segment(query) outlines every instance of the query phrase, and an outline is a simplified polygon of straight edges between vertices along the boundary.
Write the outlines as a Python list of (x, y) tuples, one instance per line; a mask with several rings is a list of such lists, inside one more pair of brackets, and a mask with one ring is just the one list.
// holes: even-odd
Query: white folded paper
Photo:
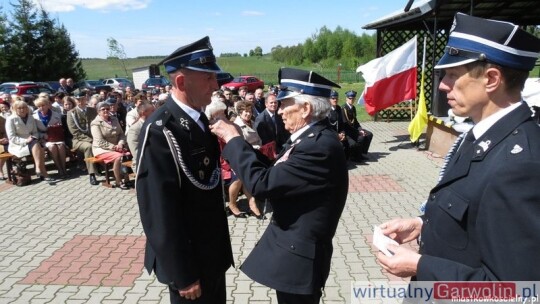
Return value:
[(388, 250), (387, 247), (388, 244), (399, 245), (396, 241), (383, 234), (381, 230), (378, 226), (373, 226), (373, 244), (382, 252), (387, 256), (393, 256), (393, 253)]

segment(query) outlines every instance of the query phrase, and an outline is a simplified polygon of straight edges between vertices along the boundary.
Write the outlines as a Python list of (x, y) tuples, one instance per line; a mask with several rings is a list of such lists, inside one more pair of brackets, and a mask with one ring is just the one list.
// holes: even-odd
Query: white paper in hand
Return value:
[(393, 256), (393, 252), (392, 254), (387, 248), (387, 244), (399, 245), (396, 241), (384, 235), (381, 230), (378, 226), (373, 226), (373, 244), (382, 252), (387, 256)]

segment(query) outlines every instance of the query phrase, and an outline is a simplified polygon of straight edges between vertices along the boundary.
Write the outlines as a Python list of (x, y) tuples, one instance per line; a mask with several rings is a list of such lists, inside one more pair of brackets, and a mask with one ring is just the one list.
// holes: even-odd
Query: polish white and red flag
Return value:
[(416, 99), (417, 67), (417, 36), (410, 40), (400, 47), (392, 51), (384, 56), (373, 60), (357, 68), (356, 73), (361, 72), (365, 82), (365, 88), (362, 97), (364, 101), (366, 110), (368, 114), (373, 115), (378, 111), (382, 110), (395, 104), (403, 101)]

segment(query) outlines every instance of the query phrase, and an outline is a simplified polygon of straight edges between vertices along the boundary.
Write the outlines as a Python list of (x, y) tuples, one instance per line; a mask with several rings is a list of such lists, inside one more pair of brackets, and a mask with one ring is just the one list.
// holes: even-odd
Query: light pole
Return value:
[(342, 64), (340, 63), (338, 63), (337, 68), (337, 83), (338, 83), (342, 82), (340, 81), (341, 79), (341, 68)]

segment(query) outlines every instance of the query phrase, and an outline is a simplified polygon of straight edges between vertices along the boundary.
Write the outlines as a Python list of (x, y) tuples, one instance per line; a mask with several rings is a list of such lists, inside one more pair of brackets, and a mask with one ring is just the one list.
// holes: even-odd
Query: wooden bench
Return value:
[[(14, 176), (12, 175), (13, 163), (13, 157), (15, 156), (8, 152), (4, 152), (0, 154), (0, 159), (5, 160), (6, 160), (7, 174), (8, 175), (7, 177), (9, 182), (12, 183), (14, 182)], [(0, 168), (1, 171), (3, 169), (1, 168)]]
[[(132, 168), (132, 160), (130, 160), (122, 162), (122, 165), (129, 168)], [(136, 175), (136, 174), (137, 173), (133, 172), (129, 174), (129, 178), (130, 180), (135, 179)]]
[(33, 162), (33, 157), (30, 155), (20, 158), (8, 152), (4, 152), (0, 154), (0, 159), (2, 159), (6, 160), (6, 165), (8, 176), (7, 182), (14, 184), (16, 182), (15, 177), (13, 173), (13, 166), (15, 162), (23, 162), (25, 168), (27, 163), (32, 162)]
[(104, 164), (106, 163), (102, 160), (98, 159), (94, 157), (90, 157), (83, 160), (86, 162), (88, 162), (92, 164), (99, 164), (104, 166), (105, 168), (105, 181), (101, 183), (103, 184), (101, 185), (111, 188), (112, 186), (110, 182), (111, 177), (110, 174), (110, 170), (112, 170), (112, 162), (108, 164)]

